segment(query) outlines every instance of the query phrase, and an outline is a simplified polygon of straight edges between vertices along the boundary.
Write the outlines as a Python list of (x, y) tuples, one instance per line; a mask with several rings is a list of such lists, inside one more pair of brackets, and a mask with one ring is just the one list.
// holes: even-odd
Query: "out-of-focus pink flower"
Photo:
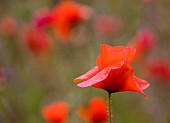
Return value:
[(151, 75), (155, 78), (157, 78), (170, 82), (170, 62), (167, 60), (160, 58), (153, 58), (149, 60), (148, 61), (147, 68), (148, 68)]
[(51, 42), (50, 40), (47, 36), (45, 32), (43, 30), (32, 25), (28, 25), (26, 26), (21, 30), (23, 31), (22, 34), (22, 38), (24, 42), (28, 48), (33, 54), (38, 55), (46, 53), (49, 51), (50, 51), (52, 44), (51, 46)]
[(44, 8), (37, 10), (33, 15), (33, 20), (37, 26), (37, 27), (41, 28), (39, 27), (43, 27), (47, 25), (50, 25), (51, 21), (52, 23), (51, 10), (48, 8)]
[(49, 123), (66, 123), (69, 110), (69, 105), (65, 102), (55, 102), (53, 103), (43, 107), (42, 110), (42, 115), (45, 120)]
[(156, 37), (154, 33), (155, 32), (150, 31), (152, 30), (147, 29), (143, 29), (141, 30), (140, 30), (132, 40), (133, 41), (130, 41), (128, 45), (129, 45), (129, 47), (137, 48), (136, 49), (136, 53), (135, 58), (136, 60), (140, 60), (146, 53), (155, 47), (156, 43)]
[(3, 17), (0, 23), (0, 31), (4, 36), (8, 37), (12, 37), (16, 34), (17, 28), (16, 30), (17, 26), (15, 19), (12, 17), (13, 16), (7, 15)]
[(102, 17), (98, 17), (94, 24), (94, 28), (96, 33), (99, 35), (104, 36), (117, 35), (121, 31), (123, 27), (123, 23), (121, 19), (121, 18), (114, 16), (116, 17), (112, 16), (100, 16)]
[(106, 123), (108, 119), (107, 108), (107, 104), (105, 100), (103, 98), (99, 97), (96, 97), (92, 98), (89, 102), (88, 107), (85, 107), (81, 106), (78, 110), (78, 115), (83, 119), (89, 123)]
[(141, 0), (142, 3), (147, 4), (153, 4), (157, 2), (159, 0)]
[(72, 1), (64, 1), (57, 5), (51, 10), (49, 15), (47, 15), (41, 19), (37, 22), (40, 27), (40, 25), (42, 26), (47, 24), (47, 22), (49, 23), (54, 30), (54, 31), (58, 37), (61, 41), (65, 41), (69, 39), (71, 35), (71, 31), (73, 27), (84, 20), (86, 20), (90, 17), (91, 13), (91, 9), (87, 6), (76, 3)]

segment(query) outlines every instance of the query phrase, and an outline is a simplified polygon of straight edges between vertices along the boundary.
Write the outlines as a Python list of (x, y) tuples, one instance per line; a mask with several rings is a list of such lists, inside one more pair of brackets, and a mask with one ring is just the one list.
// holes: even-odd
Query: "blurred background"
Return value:
[[(41, 114), (42, 107), (53, 102), (60, 101), (64, 101), (69, 104), (70, 108), (68, 116), (68, 123), (86, 123), (77, 114), (78, 107), (81, 105), (87, 105), (89, 100), (96, 96), (100, 96), (107, 100), (107, 92), (90, 87), (86, 88), (79, 88), (73, 79), (83, 74), (96, 65), (95, 61), (100, 52), (100, 44), (108, 44), (112, 46), (117, 46), (119, 45), (133, 47), (137, 48), (137, 52), (132, 65), (135, 69), (135, 75), (148, 81), (151, 85), (145, 92), (149, 98), (145, 100), (142, 94), (129, 92), (125, 93), (118, 93), (112, 94), (113, 114), (114, 123), (170, 123), (170, 61), (169, 57), (170, 49), (170, 29), (168, 25), (170, 24), (170, 1), (166, 0), (101, 0), (78, 0), (72, 1), (78, 6), (77, 13), (73, 12), (73, 6), (60, 7), (66, 0), (0, 0), (0, 123), (45, 123)], [(66, 10), (70, 8), (69, 12)]]

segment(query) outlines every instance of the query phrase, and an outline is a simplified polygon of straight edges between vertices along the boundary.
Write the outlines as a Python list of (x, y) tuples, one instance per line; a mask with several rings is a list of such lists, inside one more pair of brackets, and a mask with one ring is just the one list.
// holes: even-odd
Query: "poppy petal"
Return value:
[[(139, 92), (143, 94), (146, 99), (147, 97), (147, 95), (141, 90), (143, 90), (149, 87), (149, 85), (147, 81), (140, 79), (133, 75), (134, 71), (135, 70), (131, 71), (130, 73), (130, 71), (125, 74), (124, 75), (126, 79), (127, 80), (123, 80), (125, 81), (124, 86), (121, 90), (122, 91), (128, 91)], [(123, 79), (123, 76), (122, 77)]]
[(134, 79), (138, 88), (140, 88), (140, 90), (143, 90), (149, 87), (150, 85), (147, 81), (137, 78), (139, 77), (134, 76)]
[(101, 44), (100, 47), (100, 52), (101, 52), (99, 56), (96, 61), (96, 64), (100, 67), (98, 68), (103, 68), (115, 63), (123, 61), (131, 62), (131, 61), (133, 58), (135, 54), (136, 50), (134, 48), (130, 48), (122, 46), (111, 47), (111, 46), (103, 44)]
[(138, 87), (137, 89), (136, 85), (133, 80), (133, 76), (134, 70), (129, 64), (126, 63), (122, 65), (123, 66), (117, 69), (112, 69), (107, 78), (103, 81), (94, 85), (94, 86), (92, 87), (103, 88), (109, 92), (114, 93), (114, 92), (123, 91), (128, 91), (129, 89), (131, 90), (133, 89), (138, 90)]
[(127, 55), (126, 61), (129, 62), (131, 62), (135, 55), (136, 51), (136, 49), (134, 48), (127, 48), (129, 49), (129, 53)]
[(146, 99), (147, 97), (147, 95), (141, 90), (143, 90), (149, 87), (149, 84), (144, 80), (142, 80), (134, 76), (133, 73), (127, 77), (130, 78), (126, 80), (128, 80), (126, 84), (125, 85), (124, 89), (121, 91), (128, 91), (139, 92), (143, 94)]
[(124, 63), (126, 64), (122, 64), (124, 65), (118, 69), (112, 69), (109, 74), (107, 78), (100, 82), (93, 85), (93, 87), (103, 89), (111, 93), (118, 92), (130, 91), (137, 92), (141, 92), (146, 98), (146, 95), (142, 90), (148, 87), (148, 85), (146, 85), (146, 81), (138, 79), (139, 78), (134, 77), (134, 68), (130, 66), (130, 64), (128, 63)]
[[(134, 70), (131, 66), (130, 70), (129, 70), (123, 75), (121, 80), (125, 82), (124, 83), (123, 89), (122, 87), (121, 91), (128, 91), (139, 92), (143, 94), (146, 99), (147, 97), (146, 95), (142, 90), (147, 88), (148, 87), (147, 83), (148, 84), (147, 82), (138, 78), (133, 75), (134, 74)], [(124, 77), (124, 80), (123, 79)]]
[(78, 82), (82, 80), (85, 81), (97, 74), (99, 71), (98, 66), (96, 66), (94, 67), (86, 73), (79, 77), (73, 80), (74, 82)]
[(108, 77), (106, 76), (108, 76), (111, 69), (107, 68), (106, 68), (102, 70), (93, 77), (89, 79), (88, 80), (83, 82), (77, 85), (80, 87), (87, 87), (95, 84), (99, 82), (104, 80), (104, 79)]
[(125, 62), (123, 61), (121, 62), (116, 64), (105, 68), (99, 72), (91, 78), (86, 81), (83, 82), (77, 85), (80, 87), (86, 87), (91, 86), (97, 83), (102, 81), (107, 78), (111, 70), (117, 69), (121, 67)]

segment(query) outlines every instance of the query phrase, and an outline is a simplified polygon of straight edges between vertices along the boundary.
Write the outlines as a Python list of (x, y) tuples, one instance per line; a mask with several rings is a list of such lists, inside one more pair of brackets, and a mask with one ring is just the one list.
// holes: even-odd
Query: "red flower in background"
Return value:
[(17, 25), (15, 20), (12, 16), (8, 15), (3, 18), (2, 19), (0, 23), (0, 31), (4, 36), (8, 37), (12, 37), (16, 34), (17, 26)]
[(156, 37), (155, 35), (151, 30), (147, 29), (143, 29), (142, 31), (141, 29), (129, 44), (129, 48), (130, 47), (136, 48), (136, 54), (135, 58), (136, 60), (140, 60), (146, 53), (155, 47), (156, 43)]
[(51, 21), (52, 23), (51, 10), (48, 8), (44, 8), (37, 10), (33, 15), (33, 20), (37, 26), (38, 27), (40, 28), (46, 26), (46, 25), (50, 25)]
[(51, 47), (51, 43), (46, 34), (43, 30), (33, 26), (34, 25), (29, 25), (23, 28), (22, 37), (24, 42), (28, 48), (31, 52), (37, 55), (39, 55), (43, 53), (47, 53), (50, 49)]
[(159, 78), (164, 80), (170, 82), (170, 66), (169, 61), (168, 61), (164, 59), (158, 58), (153, 58), (155, 59), (151, 59), (148, 61), (148, 65), (147, 69), (148, 68), (151, 75), (155, 78)]
[(65, 102), (55, 102), (53, 103), (48, 105), (42, 108), (42, 115), (45, 120), (50, 123), (65, 123), (67, 120), (67, 118), (69, 110), (69, 105)]
[(96, 63), (97, 65), (89, 71), (83, 75), (75, 79), (74, 78), (74, 82), (78, 82), (83, 81), (83, 82), (77, 85), (80, 87), (84, 87), (93, 86), (93, 87), (105, 90), (110, 93), (118, 92), (131, 91), (136, 92), (140, 92), (146, 96), (142, 90), (148, 88), (149, 84), (144, 80), (142, 80), (134, 76), (134, 67), (133, 69), (130, 65), (130, 63), (134, 56), (136, 51), (134, 48), (130, 48), (122, 46), (120, 46), (112, 47), (108, 45), (102, 44), (100, 47), (100, 54), (96, 61)]
[(72, 1), (64, 1), (66, 2), (62, 2), (58, 5), (54, 7), (51, 11), (49, 15), (47, 15), (41, 19), (37, 22), (40, 27), (41, 24), (41, 26), (46, 24), (50, 24), (59, 38), (63, 41), (68, 40), (70, 38), (71, 34), (71, 29), (76, 25), (82, 21), (88, 19), (90, 15), (90, 8), (84, 5), (81, 5), (76, 3)]
[(121, 30), (123, 26), (123, 22), (122, 22), (121, 18), (112, 16), (100, 16), (102, 17), (98, 17), (97, 20), (96, 20), (94, 25), (95, 31), (98, 35), (105, 36), (115, 35), (119, 33)]
[(94, 97), (96, 98), (92, 98), (89, 102), (88, 107), (85, 107), (81, 106), (78, 110), (78, 115), (83, 119), (90, 123), (106, 123), (108, 118), (107, 110), (107, 106), (106, 102), (103, 98), (99, 97)]

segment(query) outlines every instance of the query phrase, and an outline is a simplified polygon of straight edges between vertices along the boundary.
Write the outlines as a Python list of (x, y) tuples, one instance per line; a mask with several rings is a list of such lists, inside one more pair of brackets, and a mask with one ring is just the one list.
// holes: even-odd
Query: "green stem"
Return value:
[(108, 123), (112, 123), (112, 109), (111, 111), (112, 107), (111, 98), (111, 93), (108, 93)]

